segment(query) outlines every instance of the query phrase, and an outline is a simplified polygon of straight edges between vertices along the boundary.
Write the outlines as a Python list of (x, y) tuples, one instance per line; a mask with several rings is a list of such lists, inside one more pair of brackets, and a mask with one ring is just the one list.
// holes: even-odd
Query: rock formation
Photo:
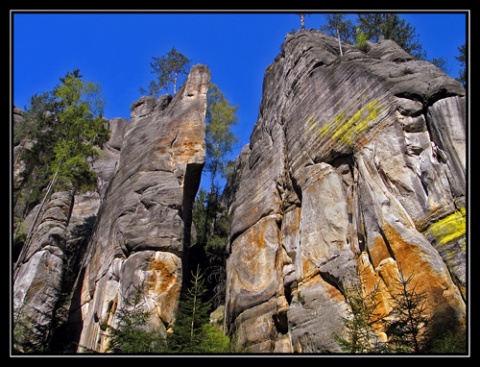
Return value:
[[(416, 292), (425, 296), (425, 315), (433, 320), (429, 328), (465, 327), (467, 294), (466, 243), (466, 101), (464, 88), (431, 63), (415, 59), (390, 40), (370, 44), (361, 49), (345, 43), (341, 57), (336, 39), (314, 30), (303, 30), (287, 35), (280, 54), (266, 70), (260, 112), (249, 141), (236, 160), (234, 177), (228, 182), (223, 198), (230, 211), (231, 223), (227, 258), (226, 303), (217, 313), (225, 316), (224, 328), (233, 338), (236, 350), (249, 353), (342, 353), (334, 335), (345, 336), (347, 331), (343, 319), (351, 313), (349, 297), (351, 290), (379, 291), (375, 311), (386, 316), (394, 306), (390, 296), (402, 276)], [(139, 307), (152, 312), (148, 326), (165, 335), (174, 322), (181, 288), (184, 284), (193, 232), (191, 211), (205, 161), (206, 95), (211, 78), (207, 66), (195, 65), (176, 96), (142, 97), (132, 105), (131, 120), (119, 118), (107, 121), (111, 134), (101, 156), (91, 163), (98, 177), (98, 191), (71, 194), (55, 191), (40, 213), (38, 205), (25, 217), (20, 199), (14, 206), (26, 229), (37, 223), (28, 247), (23, 249), (14, 273), (13, 304), (24, 320), (35, 323), (39, 344), (74, 344), (74, 352), (106, 352), (108, 345), (108, 326), (115, 326), (118, 311)], [(386, 340), (390, 331), (377, 326), (378, 339)], [(22, 123), (22, 111), (14, 108), (14, 124)], [(131, 304), (138, 290), (142, 292), (141, 304)], [(29, 143), (15, 142), (14, 155)], [(22, 171), (22, 162), (15, 160), (14, 174)], [(222, 316), (212, 315), (217, 323)]]
[[(106, 326), (115, 326), (116, 310), (128, 308), (137, 291), (144, 292), (143, 303), (138, 306), (152, 312), (149, 326), (164, 334), (174, 320), (183, 277), (182, 272), (187, 266), (191, 232), (191, 210), (199, 185), (206, 154), (205, 130), (206, 95), (210, 81), (210, 72), (207, 66), (195, 65), (191, 70), (186, 81), (173, 98), (169, 94), (159, 98), (143, 97), (134, 103), (130, 120), (118, 119), (107, 121), (111, 134), (101, 156), (91, 164), (98, 175), (98, 192), (81, 193), (74, 198), (73, 210), (69, 213), (71, 198), (67, 193), (54, 193), (36, 230), (24, 263), (16, 273), (14, 285), (15, 308), (22, 311), (23, 317), (30, 317), (51, 330), (53, 315), (59, 307), (66, 307), (69, 317), (67, 322), (69, 342), (77, 346), (75, 352), (105, 352), (108, 344), (105, 336)], [(60, 294), (66, 283), (65, 274), (67, 268), (76, 281), (68, 291), (73, 295), (71, 303), (60, 303)], [(74, 255), (66, 256), (68, 245)], [(88, 242), (93, 225), (94, 229)]]
[[(429, 316), (436, 316), (436, 328), (451, 320), (461, 325), (465, 324), (466, 248), (466, 124), (464, 87), (429, 62), (416, 60), (393, 42), (388, 40), (375, 44), (369, 43), (365, 51), (344, 44), (344, 56), (340, 57), (336, 39), (317, 31), (303, 30), (287, 36), (281, 53), (266, 70), (260, 112), (248, 145), (244, 147), (236, 163), (236, 177), (229, 184), (231, 227), (227, 275), (226, 325), (235, 338), (238, 348), (247, 352), (288, 353), (337, 353), (342, 351), (332, 335), (345, 333), (345, 325), (340, 317), (349, 315), (348, 291), (356, 286), (371, 292), (376, 287), (381, 290), (378, 311), (386, 314), (392, 307), (387, 291), (393, 291), (400, 275), (411, 278), (416, 292), (427, 295), (426, 306)], [(386, 338), (385, 330), (379, 330), (379, 336)]]
[(205, 130), (206, 96), (210, 80), (209, 68), (198, 65), (193, 67), (186, 82), (172, 100), (169, 95), (159, 98), (143, 97), (135, 103), (131, 115), (132, 119), (125, 128), (120, 154), (115, 172), (106, 189), (96, 225), (75, 290), (72, 309), (77, 308), (72, 320), (78, 324), (80, 351), (88, 350), (105, 351), (107, 345), (101, 331), (107, 325), (113, 325), (116, 310), (125, 307), (139, 289), (144, 293), (144, 307), (152, 312), (151, 326), (164, 333), (174, 320), (182, 281), (182, 270), (190, 242), (191, 220), (191, 209), (200, 181), (201, 173), (205, 160)]

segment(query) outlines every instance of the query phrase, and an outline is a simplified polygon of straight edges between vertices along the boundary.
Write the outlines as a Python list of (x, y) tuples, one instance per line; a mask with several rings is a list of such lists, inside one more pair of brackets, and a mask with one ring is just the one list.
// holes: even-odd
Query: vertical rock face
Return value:
[(453, 320), (461, 325), (465, 322), (466, 276), (466, 209), (466, 137), (465, 92), (461, 85), (430, 63), (416, 60), (391, 41), (370, 44), (367, 53), (344, 44), (344, 56), (340, 58), (337, 40), (317, 31), (300, 31), (286, 36), (282, 54), (266, 70), (260, 112), (249, 143), (242, 151), (236, 162), (236, 177), (229, 183), (232, 220), (227, 275), (226, 324), (235, 335), (239, 347), (249, 352), (342, 352), (332, 335), (346, 332), (341, 317), (348, 314), (347, 290), (361, 285), (369, 292), (377, 285), (382, 292), (379, 308), (386, 313), (392, 306), (387, 294), (395, 288), (398, 276), (411, 277), (417, 293), (426, 294), (427, 314), (438, 316), (437, 323)]
[(186, 82), (173, 98), (165, 96), (159, 98), (143, 97), (136, 102), (132, 110), (131, 121), (127, 124), (117, 120), (117, 139), (110, 139), (110, 153), (93, 165), (100, 174), (100, 193), (102, 200), (94, 232), (88, 246), (76, 285), (71, 307), (71, 320), (75, 330), (80, 352), (87, 350), (103, 352), (106, 348), (106, 340), (102, 335), (105, 325), (114, 325), (116, 310), (126, 308), (139, 289), (144, 294), (142, 306), (152, 312), (151, 326), (164, 333), (174, 320), (182, 279), (183, 259), (190, 243), (191, 219), (191, 207), (198, 188), (205, 159), (205, 131), (206, 95), (210, 80), (210, 73), (207, 67), (198, 64), (192, 68)]
[(33, 347), (47, 345), (51, 337), (52, 329), (52, 321), (61, 295), (65, 266), (65, 252), (67, 236), (66, 226), (67, 228), (71, 196), (68, 192), (58, 192), (53, 194), (41, 214), (35, 234), (31, 238), (29, 247), (24, 250), (24, 256), (17, 262), (14, 274), (13, 301), (16, 338), (16, 342), (20, 342), (24, 339), (29, 341)]

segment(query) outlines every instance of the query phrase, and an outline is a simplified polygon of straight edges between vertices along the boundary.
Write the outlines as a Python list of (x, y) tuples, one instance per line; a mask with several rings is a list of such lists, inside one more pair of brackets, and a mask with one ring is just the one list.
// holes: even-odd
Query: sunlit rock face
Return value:
[(266, 69), (259, 115), (248, 144), (236, 160), (236, 175), (227, 186), (232, 220), (227, 271), (226, 326), (234, 335), (239, 349), (249, 352), (266, 352), (337, 353), (342, 351), (332, 335), (345, 335), (345, 325), (341, 318), (347, 316), (350, 308), (346, 296), (349, 289), (362, 287), (367, 291), (380, 290), (378, 311), (386, 313), (393, 307), (387, 293), (396, 291), (399, 277), (412, 278), (410, 285), (420, 294), (426, 294), (426, 313), (437, 316), (434, 327), (450, 322), (464, 326), (466, 314), (466, 135), (465, 89), (431, 63), (417, 60), (391, 41), (370, 44), (362, 51), (351, 45), (343, 45), (343, 58), (336, 39), (314, 30), (303, 30), (286, 36), (281, 55)]
[[(99, 172), (101, 204), (98, 213), (98, 218), (80, 270), (72, 301), (70, 323), (75, 332), (79, 352), (95, 351), (104, 352), (109, 347), (105, 334), (106, 327), (115, 325), (117, 311), (131, 307), (142, 307), (152, 312), (149, 327), (157, 329), (161, 333), (165, 333), (175, 318), (185, 261), (190, 243), (192, 205), (199, 185), (206, 152), (205, 133), (206, 95), (210, 81), (210, 71), (206, 66), (196, 65), (191, 70), (186, 82), (173, 97), (166, 95), (159, 98), (143, 97), (133, 104), (130, 122), (121, 120), (110, 122), (116, 126), (111, 139), (108, 153), (94, 163), (94, 168)], [(134, 305), (132, 301), (139, 290), (143, 293), (141, 304)]]

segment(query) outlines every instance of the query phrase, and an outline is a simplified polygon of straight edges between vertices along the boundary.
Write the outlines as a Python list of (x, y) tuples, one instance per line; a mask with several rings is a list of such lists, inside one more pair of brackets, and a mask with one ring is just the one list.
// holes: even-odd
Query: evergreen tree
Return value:
[(340, 55), (343, 56), (342, 42), (351, 42), (355, 35), (355, 28), (351, 20), (345, 19), (347, 15), (343, 13), (334, 13), (325, 15), (327, 23), (328, 24), (321, 26), (321, 30), (330, 35), (336, 36), (339, 44)]
[[(24, 189), (26, 184), (32, 187), (30, 196), (27, 200), (27, 206), (31, 207), (36, 204), (42, 195), (41, 207), (46, 202), (54, 187), (58, 190), (71, 190), (72, 198), (76, 191), (93, 189), (96, 184), (96, 175), (91, 169), (90, 161), (100, 154), (100, 149), (108, 139), (109, 132), (102, 117), (104, 102), (101, 97), (99, 85), (91, 82), (85, 82), (81, 80), (80, 70), (76, 69), (72, 72), (67, 73), (53, 91), (32, 97), (30, 108), (26, 110), (25, 126), (17, 132), (17, 139), (29, 141), (22, 151), (20, 158), (25, 166), (21, 185)], [(29, 231), (17, 263), (21, 263), (42, 208), (40, 208)], [(36, 182), (28, 181), (33, 178)]]
[(466, 66), (467, 60), (467, 54), (466, 44), (464, 44), (458, 48), (460, 54), (459, 55), (455, 57), (460, 63), (461, 68), (459, 73), (459, 77), (455, 79), (460, 82), (466, 89), (467, 87), (467, 70)]
[(140, 92), (144, 94), (148, 94), (152, 96), (157, 97), (164, 91), (168, 90), (173, 83), (173, 94), (176, 93), (177, 84), (181, 75), (187, 75), (189, 70), (189, 65), (191, 61), (186, 56), (179, 52), (178, 52), (174, 46), (168, 53), (161, 57), (152, 57), (153, 61), (150, 65), (152, 69), (151, 73), (156, 75), (156, 79), (152, 80), (149, 84), (148, 90), (142, 87), (140, 88)]
[(150, 329), (149, 322), (151, 316), (151, 312), (143, 308), (141, 300), (143, 293), (142, 289), (138, 289), (133, 300), (129, 302), (127, 301), (126, 306), (117, 311), (117, 321), (116, 326), (108, 326), (103, 328), (108, 330), (109, 344), (109, 348), (108, 352), (113, 353), (138, 354), (165, 353), (167, 350), (166, 338), (157, 330)]
[(334, 338), (345, 352), (354, 354), (383, 353), (388, 350), (387, 345), (380, 340), (374, 327), (380, 323), (384, 316), (376, 311), (378, 304), (377, 298), (379, 291), (377, 286), (373, 292), (367, 293), (362, 285), (357, 285), (346, 290), (345, 294), (346, 300), (351, 308), (346, 317), (341, 317), (346, 328), (347, 336), (345, 337), (335, 334)]
[(52, 93), (44, 93), (40, 95), (36, 94), (30, 98), (30, 106), (27, 106), (24, 113), (22, 122), (16, 125), (14, 129), (14, 139), (20, 146), (20, 151), (17, 156), (14, 163), (15, 168), (21, 161), (22, 169), (19, 173), (19, 179), (14, 182), (14, 206), (22, 199), (24, 210), (21, 214), (24, 218), (41, 199), (43, 190), (47, 187), (51, 177), (50, 165), (54, 158), (55, 132), (52, 112), (54, 109), (54, 98)]
[(206, 223), (207, 217), (206, 211), (207, 207), (207, 203), (208, 193), (204, 188), (200, 188), (195, 199), (192, 211), (192, 221), (196, 229), (196, 243), (203, 244), (206, 242), (205, 233), (205, 228), (208, 228), (208, 224)]
[(211, 308), (211, 302), (205, 298), (207, 292), (205, 282), (204, 275), (200, 272), (200, 268), (197, 265), (196, 273), (192, 272), (191, 285), (181, 298), (173, 331), (168, 338), (169, 351), (173, 353), (223, 353), (228, 351), (229, 347), (229, 339), (219, 330), (209, 324), (209, 316)]
[(389, 39), (395, 42), (406, 51), (416, 58), (421, 59), (425, 59), (425, 53), (421, 45), (416, 40), (417, 36), (415, 32), (415, 28), (394, 13), (359, 13), (358, 16), (359, 29), (366, 34), (369, 40), (376, 42)]
[[(432, 318), (426, 314), (425, 301), (428, 294), (417, 292), (412, 282), (414, 275), (406, 278), (400, 273), (397, 283), (389, 293), (392, 307), (390, 313), (382, 315), (376, 312), (377, 304), (378, 288), (368, 294), (362, 287), (350, 289), (346, 292), (346, 298), (352, 310), (346, 317), (342, 317), (347, 333), (347, 338), (336, 335), (334, 337), (344, 351), (351, 353), (360, 353), (364, 354), (373, 353), (418, 354), (426, 353), (433, 350), (445, 349), (445, 340), (453, 340), (457, 343), (455, 347), (457, 351), (462, 349), (461, 337), (460, 333), (437, 336), (427, 334), (426, 331)], [(387, 341), (379, 341), (376, 330), (380, 328), (386, 333)]]
[(415, 291), (415, 286), (411, 284), (414, 277), (413, 274), (406, 279), (401, 272), (394, 291), (390, 293), (394, 305), (388, 317), (384, 321), (389, 338), (389, 347), (396, 353), (420, 353), (424, 351), (426, 343), (426, 336), (421, 334), (428, 326), (431, 318), (426, 313), (425, 302), (427, 295), (426, 293), (419, 293)]
[(433, 58), (430, 62), (438, 67), (443, 71), (446, 73), (448, 73), (447, 70), (448, 70), (447, 66), (447, 62), (444, 57), (441, 57), (437, 58)]

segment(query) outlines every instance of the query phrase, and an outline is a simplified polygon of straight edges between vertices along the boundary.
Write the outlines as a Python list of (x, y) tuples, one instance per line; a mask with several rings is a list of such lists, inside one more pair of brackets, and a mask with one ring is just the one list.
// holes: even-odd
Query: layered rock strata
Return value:
[[(70, 324), (74, 326), (79, 352), (95, 351), (103, 352), (107, 351), (108, 341), (105, 335), (108, 326), (115, 326), (117, 310), (140, 307), (152, 312), (149, 325), (164, 334), (174, 321), (182, 279), (182, 271), (186, 266), (185, 261), (190, 243), (192, 204), (198, 188), (206, 152), (205, 133), (206, 95), (210, 81), (210, 73), (207, 67), (197, 64), (191, 70), (186, 82), (173, 98), (167, 95), (159, 98), (143, 97), (133, 104), (130, 123), (118, 125), (118, 135), (111, 144), (110, 156), (106, 155), (103, 161), (97, 161), (94, 166), (100, 173), (100, 192), (102, 199), (95, 228), (81, 267), (72, 302)], [(143, 294), (141, 305), (132, 303), (138, 290)]]
[[(367, 291), (380, 290), (378, 311), (386, 314), (393, 307), (388, 294), (395, 290), (400, 276), (413, 279), (410, 285), (420, 294), (426, 294), (426, 312), (437, 320), (437, 326), (449, 320), (464, 326), (466, 315), (466, 129), (465, 89), (431, 63), (415, 59), (391, 41), (367, 44), (367, 50), (362, 51), (351, 45), (343, 45), (344, 56), (340, 57), (337, 40), (318, 31), (303, 30), (286, 36), (281, 55), (266, 69), (260, 112), (248, 145), (244, 147), (236, 163), (236, 177), (228, 184), (232, 219), (227, 273), (226, 326), (235, 337), (239, 350), (255, 353), (335, 353), (342, 352), (333, 335), (345, 335), (345, 325), (341, 318), (349, 314), (348, 291), (360, 287)], [(379, 337), (388, 338), (384, 330), (379, 330)]]

